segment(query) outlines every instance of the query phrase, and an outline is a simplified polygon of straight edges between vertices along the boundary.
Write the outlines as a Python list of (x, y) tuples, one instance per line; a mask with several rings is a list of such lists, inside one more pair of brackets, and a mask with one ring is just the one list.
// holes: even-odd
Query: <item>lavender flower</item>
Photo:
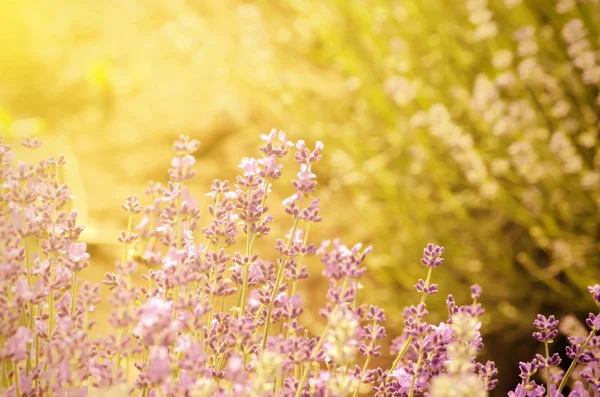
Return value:
[[(483, 346), (480, 317), (484, 312), (480, 302), (482, 290), (477, 284), (470, 288), (472, 303), (460, 306), (451, 294), (447, 299), (448, 319), (436, 325), (428, 323), (427, 297), (437, 294), (438, 285), (431, 282), (433, 270), (443, 264), (443, 247), (429, 243), (420, 262), (427, 268), (427, 276), (414, 285), (421, 301), (403, 308), (404, 332), (391, 343), (396, 358), (390, 368), (372, 367), (372, 359), (380, 357), (387, 334), (385, 311), (377, 306), (362, 304), (361, 282), (372, 246), (346, 246), (336, 239), (316, 245), (308, 239), (310, 228), (322, 220), (316, 192), (316, 164), (322, 157), (323, 144), (317, 143), (311, 151), (302, 140), (293, 145), (282, 131), (263, 135), (262, 158), (243, 158), (235, 185), (215, 179), (211, 186), (208, 216), (202, 228), (199, 207), (186, 185), (195, 177), (193, 153), (200, 143), (183, 136), (175, 144), (168, 185), (150, 184), (145, 205), (132, 194), (121, 207), (127, 214), (127, 226), (116, 238), (122, 245), (121, 258), (102, 282), (110, 292), (108, 301), (112, 306), (107, 329), (101, 329), (99, 338), (89, 334), (97, 324), (93, 314), (100, 299), (100, 286), (80, 282), (78, 275), (90, 262), (86, 243), (78, 241), (83, 228), (77, 225), (77, 212), (63, 209), (71, 199), (68, 187), (60, 182), (60, 169), (65, 163), (64, 158), (51, 158), (41, 163), (38, 170), (24, 164), (11, 166), (10, 149), (1, 145), (6, 167), (0, 171), (10, 194), (4, 195), (0, 216), (1, 271), (0, 322), (0, 359), (9, 365), (1, 377), (0, 390), (11, 395), (86, 395), (91, 387), (114, 391), (126, 385), (130, 394), (145, 397), (159, 395), (341, 396), (370, 388), (376, 396), (484, 396), (497, 385), (498, 372), (493, 362), (478, 363), (475, 358)], [(565, 352), (574, 362), (560, 380), (549, 370), (562, 362), (559, 353), (550, 354), (547, 347), (557, 336), (558, 319), (537, 315), (533, 337), (544, 344), (547, 352), (519, 365), (522, 381), (510, 396), (560, 396), (576, 365), (583, 383), (575, 384), (571, 396), (585, 396), (588, 389), (597, 393), (600, 375), (595, 365), (600, 354), (599, 316), (591, 313), (586, 322), (591, 331), (587, 338), (573, 337)], [(282, 176), (286, 156), (292, 147), (299, 170), (291, 186), (295, 192), (282, 202), (290, 232), (274, 242), (275, 258), (266, 257), (258, 250), (257, 240), (270, 234), (269, 196), (274, 182)], [(309, 276), (305, 257), (319, 254), (329, 287), (320, 313), (327, 321), (321, 335), (311, 335), (304, 327), (305, 307), (297, 287)], [(535, 377), (545, 368), (547, 386), (537, 385)], [(27, 240), (39, 242), (40, 252), (32, 253)], [(136, 283), (134, 275), (141, 270), (143, 265), (143, 286)], [(18, 191), (23, 184), (32, 190), (27, 194)], [(589, 288), (595, 300), (598, 287)], [(26, 146), (37, 147), (37, 142), (29, 141)]]
[(588, 286), (588, 289), (591, 294), (592, 294), (594, 299), (596, 303), (600, 305), (600, 284), (596, 284), (593, 286)]
[(444, 248), (430, 243), (424, 250), (423, 258), (421, 259), (421, 263), (427, 267), (434, 268), (438, 267), (443, 264), (444, 259), (440, 257), (444, 251)]
[(539, 314), (536, 319), (533, 323), (534, 327), (541, 330), (533, 333), (534, 338), (541, 342), (550, 342), (555, 339), (558, 334), (558, 328), (559, 321), (552, 315), (547, 318)]

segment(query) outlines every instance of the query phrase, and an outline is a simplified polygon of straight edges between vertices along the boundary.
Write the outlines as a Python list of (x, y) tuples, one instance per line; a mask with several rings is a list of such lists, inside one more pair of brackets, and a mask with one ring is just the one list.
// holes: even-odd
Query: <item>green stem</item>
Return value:
[(413, 397), (415, 385), (419, 367), (420, 367), (422, 360), (423, 355), (421, 351), (419, 354), (418, 360), (415, 367), (415, 372), (412, 377), (409, 393), (408, 397)]
[[(31, 271), (31, 262), (29, 254), (28, 243), (27, 244), (28, 238), (24, 236), (23, 242), (24, 240), (24, 247), (25, 259), (27, 271), (27, 278), (29, 286), (33, 285), (32, 284)], [(24, 216), (24, 209), (23, 211), (23, 218)]]
[[(48, 337), (50, 338), (52, 337), (53, 317), (53, 298), (54, 294), (50, 285), (49, 291), (48, 304), (49, 308), (48, 331)], [(52, 205), (52, 216), (51, 223), (52, 237), (55, 237), (55, 202)], [(49, 257), (51, 270), (50, 271), (50, 278), (49, 283), (52, 284), (54, 277), (54, 261), (55, 255), (54, 253), (51, 259)], [(47, 362), (45, 367), (47, 369)]]
[(390, 374), (394, 371), (402, 359), (408, 349), (409, 346), (412, 341), (413, 337), (411, 334), (406, 341), (403, 347), (396, 358), (392, 365), (390, 369)]
[[(207, 320), (206, 324), (210, 324), (210, 323), (213, 317), (213, 315), (215, 311), (216, 297), (214, 294), (214, 292), (216, 288), (217, 271), (216, 267), (214, 267), (211, 276), (210, 274), (211, 280), (208, 281), (212, 284), (211, 291), (211, 297), (210, 310), (208, 314)], [(221, 244), (220, 240), (218, 240), (215, 252), (219, 252), (221, 248)]]
[[(298, 386), (297, 393), (296, 391), (295, 397), (300, 397), (304, 384), (307, 378), (310, 371), (310, 366), (314, 360), (314, 356), (317, 354), (323, 343), (330, 326), (330, 323), (328, 322), (321, 334), (320, 338), (317, 344), (313, 350), (311, 354), (307, 364), (305, 370), (303, 370), (302, 377)], [(330, 316), (331, 318), (337, 311), (340, 306), (336, 306), (332, 312)], [(347, 279), (344, 280), (344, 286), (347, 281)]]
[[(204, 289), (205, 285), (206, 287), (206, 282), (207, 282), (205, 277), (201, 277), (197, 282), (195, 287), (195, 291), (198, 291), (199, 287), (200, 289), (200, 284), (203, 279), (205, 282), (204, 286), (203, 287), (200, 291), (200, 294), (203, 295)], [(205, 255), (210, 250), (212, 242), (211, 244), (210, 240), (207, 245), (205, 251)], [(150, 286), (151, 280), (150, 278), (149, 280), (149, 291), (151, 290)]]
[(18, 363), (14, 363), (14, 370), (15, 382), (16, 392), (16, 396), (19, 397), (21, 396), (20, 389), (20, 383), (19, 379), (20, 375), (19, 372)]
[[(267, 196), (270, 183), (265, 178), (265, 192), (262, 198), (261, 204), (261, 208), (264, 208), (264, 205), (266, 201)], [(254, 250), (255, 245), (257, 236), (255, 235), (254, 235), (251, 241), (250, 248), (250, 252), (251, 254)]]
[[(433, 268), (429, 266), (425, 284), (426, 287), (429, 287), (431, 279)], [(426, 293), (422, 293), (422, 298), (421, 296), (420, 304), (424, 304), (426, 299), (427, 295)]]
[[(32, 360), (31, 359), (31, 354), (28, 354), (27, 356), (26, 367), (26, 374), (28, 377), (31, 371)], [(32, 345), (31, 343), (27, 343), (27, 346), (28, 352), (31, 352)], [(30, 319), (32, 316), (32, 308), (30, 308)], [(30, 331), (34, 329), (30, 327)]]
[(10, 223), (10, 221), (7, 206), (5, 201), (4, 200), (2, 204), (3, 210), (3, 212), (5, 217), (5, 221), (8, 223)]
[[(35, 367), (37, 371), (39, 369), (40, 353), (40, 348), (39, 337), (37, 334), (35, 337), (35, 347), (36, 351), (35, 360)], [(36, 390), (38, 389), (39, 385), (39, 378), (41, 377), (37, 376), (35, 380), (35, 386)]]
[[(249, 271), (250, 263), (243, 264), (243, 281), (241, 293), (241, 299), (240, 308), (243, 316), (245, 315), (245, 311), (247, 304), (248, 287), (249, 275)], [(246, 257), (250, 258), (251, 254), (251, 242), (254, 238), (254, 234), (248, 234), (246, 242)]]
[(1, 375), (2, 377), (2, 384), (1, 382), (2, 389), (7, 388), (9, 387), (9, 383), (8, 378), (6, 371), (7, 365), (4, 361), (8, 361), (5, 359), (2, 363)]
[[(124, 249), (122, 254), (121, 263), (124, 266), (128, 256), (128, 243), (124, 243)], [(133, 216), (129, 213), (128, 219), (128, 223), (126, 235), (126, 238), (128, 238), (131, 231)]]
[(305, 364), (306, 366), (302, 374), (302, 378), (300, 380), (297, 391), (295, 395), (295, 397), (300, 397), (302, 393), (303, 388), (308, 376), (309, 372), (309, 364)]
[[(548, 364), (546, 367), (547, 385), (547, 389), (546, 387), (547, 392), (547, 396), (550, 397), (550, 367)], [(545, 341), (545, 349), (546, 361), (548, 361), (549, 357), (549, 345), (548, 341)]]
[(177, 355), (177, 360), (176, 365), (177, 363), (174, 374), (174, 379), (177, 380), (179, 376), (180, 370), (181, 369), (179, 364), (182, 354), (181, 350)]
[(176, 202), (176, 209), (177, 213), (175, 218), (175, 248), (180, 249), (182, 245), (183, 234), (182, 227), (182, 221), (181, 217), (179, 213), (179, 199), (177, 199)]
[(176, 307), (177, 303), (179, 300), (179, 295), (180, 291), (179, 290), (179, 286), (175, 286), (174, 288), (173, 305), (173, 320), (176, 320), (177, 318), (177, 314)]
[(76, 285), (77, 281), (76, 274), (77, 273), (73, 272), (72, 277), (72, 281), (71, 298), (71, 302), (70, 315), (73, 316), (75, 305), (75, 299)]
[[(48, 324), (48, 338), (52, 338), (53, 318), (53, 311), (54, 297), (54, 293), (51, 287), (49, 288), (48, 299), (48, 309), (49, 313)], [(52, 258), (50, 258), (50, 264), (51, 268), (50, 275), (50, 283), (51, 285), (54, 278), (54, 264)]]
[[(116, 346), (117, 353), (116, 360), (116, 368), (113, 369), (119, 369), (121, 364), (121, 348), (120, 348), (122, 336), (122, 330), (120, 326), (118, 329), (117, 327)], [(117, 307), (117, 317), (120, 317), (120, 309), (121, 308)]]
[(573, 360), (561, 382), (558, 388), (558, 392), (561, 392), (565, 385), (566, 385), (567, 381), (574, 369), (578, 362), (578, 360), (580, 356), (585, 350), (585, 349), (591, 340), (595, 333), (595, 330), (591, 330), (588, 336), (588, 337), (582, 346), (580, 352), (580, 354), (574, 359)]
[[(359, 382), (353, 394), (353, 397), (357, 397), (359, 392), (360, 386), (361, 385), (363, 381), (363, 377), (367, 368), (368, 368), (369, 362), (370, 364), (371, 355), (367, 355), (365, 362), (361, 370), (360, 375)], [(373, 326), (371, 340), (368, 349), (369, 352), (374, 346), (376, 338), (377, 324), (376, 320), (374, 320), (373, 323), (372, 328)]]
[[(249, 263), (244, 266), (243, 281), (242, 289), (241, 306), (242, 315), (245, 315), (246, 305), (247, 307), (248, 291), (249, 267), (251, 264)], [(257, 238), (256, 234), (248, 234), (246, 249), (246, 255), (249, 259), (252, 256)], [(269, 187), (269, 183), (267, 179), (265, 179), (264, 193), (262, 197), (261, 204), (261, 208), (264, 208), (264, 204), (265, 204)]]
[[(270, 332), (271, 326), (271, 320), (273, 308), (273, 303), (277, 295), (277, 292), (279, 289), (283, 278), (284, 270), (287, 260), (287, 256), (283, 255), (281, 259), (281, 263), (278, 272), (271, 299), (268, 305), (268, 311), (265, 326), (262, 344), (262, 348), (265, 348), (267, 339)], [(295, 218), (292, 230), (285, 250), (289, 250), (293, 241), (299, 223), (299, 219)]]
[[(390, 374), (395, 370), (405, 354), (413, 338), (412, 335), (410, 335), (392, 365), (389, 371)], [(429, 267), (425, 283), (425, 287), (429, 287), (431, 279), (433, 268)], [(427, 294), (423, 293), (419, 304), (424, 304), (427, 296)]]
[[(317, 378), (319, 373), (320, 368), (320, 364), (316, 362), (314, 363), (313, 364), (313, 374), (314, 378)], [(310, 396), (313, 397), (315, 393), (316, 389), (316, 384), (315, 384), (311, 386)]]

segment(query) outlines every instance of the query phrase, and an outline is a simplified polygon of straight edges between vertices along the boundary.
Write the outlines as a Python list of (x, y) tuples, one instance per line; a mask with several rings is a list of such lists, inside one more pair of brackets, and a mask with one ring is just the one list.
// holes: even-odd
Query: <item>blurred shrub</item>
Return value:
[[(297, 123), (294, 128), (307, 128), (339, 150), (332, 158), (331, 186), (349, 194), (355, 206), (353, 216), (358, 234), (374, 238), (375, 252), (370, 264), (378, 269), (372, 282), (381, 300), (397, 310), (401, 296), (410, 292), (419, 267), (409, 265), (429, 238), (446, 245), (450, 265), (444, 275), (444, 292), (462, 290), (468, 294), (467, 284), (477, 282), (483, 286), (496, 330), (525, 326), (535, 313), (547, 310), (587, 309), (578, 297), (585, 292), (585, 285), (600, 276), (598, 249), (600, 189), (598, 134), (600, 64), (598, 40), (600, 13), (597, 1), (495, 0), (442, 1), (438, 0), (402, 1), (306, 1), (286, 0), (279, 10), (288, 22), (289, 44), (300, 59), (310, 60), (311, 67), (333, 75), (322, 89), (300, 89), (293, 84), (302, 77), (290, 73), (281, 88), (284, 118)], [(523, 335), (519, 328), (509, 335)]]

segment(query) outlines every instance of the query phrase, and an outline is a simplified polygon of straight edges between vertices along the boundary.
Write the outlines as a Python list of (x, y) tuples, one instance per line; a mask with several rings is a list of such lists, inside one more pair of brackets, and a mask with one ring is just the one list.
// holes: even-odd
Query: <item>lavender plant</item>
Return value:
[[(563, 391), (575, 374), (577, 379), (572, 386), (569, 396), (584, 397), (600, 395), (600, 373), (597, 366), (600, 361), (600, 352), (598, 348), (600, 339), (596, 334), (600, 329), (600, 314), (596, 315), (591, 312), (586, 320), (589, 331), (587, 337), (581, 336), (570, 336), (568, 340), (569, 344), (566, 348), (566, 355), (571, 361), (566, 372), (557, 367), (561, 364), (562, 359), (557, 352), (550, 354), (549, 346), (557, 336), (559, 322), (552, 314), (548, 317), (539, 314), (532, 324), (539, 330), (533, 333), (533, 337), (538, 341), (544, 343), (544, 355), (538, 354), (531, 361), (519, 363), (521, 382), (514, 391), (509, 392), (509, 397), (517, 397), (521, 396), (536, 397), (550, 396), (555, 397), (564, 396)], [(596, 305), (600, 306), (600, 284), (588, 287), (594, 299)], [(545, 386), (538, 383), (531, 378), (538, 371), (542, 373), (542, 377), (545, 382)]]
[[(92, 314), (100, 300), (100, 286), (85, 281), (78, 275), (90, 262), (85, 243), (77, 241), (84, 227), (77, 225), (77, 211), (65, 211), (72, 198), (60, 175), (66, 159), (52, 157), (32, 165), (14, 161), (10, 145), (2, 144), (2, 214), (0, 224), (2, 248), (1, 311), (1, 391), (7, 396), (86, 395), (93, 389), (112, 389), (125, 385), (130, 394), (142, 396), (216, 395), (283, 396), (355, 396), (369, 387), (378, 396), (424, 394), (436, 377), (471, 376), (481, 391), (493, 388), (493, 364), (475, 364), (474, 357), (482, 346), (476, 317), (483, 312), (479, 303), (458, 307), (450, 295), (448, 299), (449, 320), (436, 326), (427, 323), (426, 297), (437, 293), (437, 285), (431, 283), (433, 270), (443, 264), (443, 248), (429, 243), (420, 262), (428, 269), (426, 280), (420, 279), (414, 288), (422, 296), (419, 304), (405, 308), (405, 332), (391, 344), (396, 358), (389, 370), (371, 366), (372, 358), (381, 357), (381, 340), (386, 337), (383, 309), (362, 304), (358, 294), (366, 257), (371, 250), (358, 244), (350, 248), (335, 240), (319, 244), (307, 241), (310, 226), (321, 221), (314, 165), (321, 159), (322, 143), (310, 150), (303, 141), (291, 143), (283, 132), (262, 135), (261, 159), (243, 158), (235, 185), (217, 179), (212, 183), (206, 227), (200, 225), (200, 210), (188, 191), (195, 174), (193, 155), (200, 143), (183, 136), (175, 143), (169, 185), (149, 184), (147, 205), (142, 205), (135, 196), (128, 196), (121, 208), (128, 213), (127, 227), (117, 238), (124, 248), (114, 273), (108, 273), (103, 282), (110, 291), (108, 302), (113, 306), (106, 328), (91, 336), (97, 323)], [(291, 185), (295, 192), (282, 203), (291, 228), (285, 238), (274, 240), (274, 259), (256, 251), (256, 241), (269, 235), (272, 219), (267, 205), (270, 191), (282, 174), (283, 160), (292, 148), (299, 170)], [(330, 284), (322, 314), (327, 324), (320, 335), (310, 335), (300, 322), (304, 309), (298, 285), (309, 276), (305, 259), (319, 254)], [(133, 282), (144, 263), (143, 286)], [(33, 149), (42, 143), (29, 138), (22, 144)]]
[[(128, 196), (121, 208), (128, 213), (128, 225), (117, 238), (124, 248), (114, 273), (107, 273), (103, 282), (110, 291), (108, 301), (112, 307), (107, 327), (93, 337), (95, 307), (100, 301), (100, 287), (83, 280), (79, 274), (90, 262), (86, 244), (78, 241), (84, 227), (77, 225), (77, 211), (65, 211), (72, 198), (61, 178), (64, 156), (43, 160), (35, 165), (15, 162), (11, 147), (0, 142), (2, 193), (2, 213), (0, 217), (1, 264), (0, 331), (1, 392), (8, 396), (85, 396), (95, 389), (125, 388), (131, 396), (356, 396), (365, 391), (377, 396), (484, 396), (495, 387), (497, 371), (493, 362), (477, 363), (476, 356), (483, 347), (479, 318), (483, 313), (478, 284), (471, 287), (472, 303), (460, 307), (451, 294), (447, 298), (448, 320), (437, 325), (428, 323), (426, 299), (439, 291), (433, 281), (434, 270), (443, 265), (443, 247), (428, 243), (421, 260), (427, 275), (413, 286), (421, 299), (404, 310), (404, 330), (390, 345), (395, 358), (388, 369), (372, 365), (373, 358), (381, 357), (386, 318), (383, 309), (362, 303), (360, 281), (366, 271), (364, 262), (372, 247), (346, 246), (335, 240), (316, 244), (308, 240), (310, 226), (321, 221), (316, 190), (315, 164), (322, 158), (323, 143), (309, 150), (304, 141), (289, 142), (284, 132), (263, 135), (262, 158), (243, 158), (235, 185), (217, 179), (212, 183), (206, 225), (201, 227), (199, 206), (188, 190), (195, 175), (193, 155), (200, 143), (183, 136), (175, 142), (168, 186), (151, 183), (146, 193), (149, 202), (143, 206), (135, 196)], [(587, 339), (572, 338), (566, 353), (573, 361), (563, 378), (551, 377), (549, 368), (560, 364), (560, 356), (549, 354), (548, 346), (556, 336), (557, 320), (539, 315), (535, 322), (535, 338), (545, 344), (545, 355), (520, 365), (523, 380), (513, 395), (560, 395), (572, 373), (578, 373), (588, 384), (576, 383), (570, 396), (583, 396), (599, 387), (596, 331), (600, 328), (600, 315), (590, 314), (587, 323), (591, 330)], [(269, 195), (281, 176), (284, 159), (292, 149), (299, 171), (292, 183), (294, 193), (282, 202), (290, 227), (285, 239), (275, 238), (273, 255), (257, 251), (257, 239), (270, 237)], [(318, 254), (330, 285), (320, 314), (327, 322), (320, 335), (311, 335), (301, 322), (304, 307), (298, 285), (309, 276), (305, 259)], [(536, 384), (531, 377), (539, 369), (546, 368), (547, 387)], [(22, 144), (32, 150), (41, 144), (40, 140), (27, 139)], [(600, 305), (600, 284), (589, 288)], [(138, 286), (134, 281), (140, 272), (144, 282)]]

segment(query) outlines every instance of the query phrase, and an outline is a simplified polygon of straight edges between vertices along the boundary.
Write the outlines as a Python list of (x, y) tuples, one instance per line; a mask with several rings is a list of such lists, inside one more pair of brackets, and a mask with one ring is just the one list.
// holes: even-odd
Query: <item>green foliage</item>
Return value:
[(316, 69), (333, 73), (328, 86), (321, 89), (295, 89), (284, 116), (343, 151), (332, 156), (331, 186), (352, 195), (359, 235), (373, 237), (376, 277), (371, 282), (392, 311), (405, 293), (409, 294), (419, 267), (410, 264), (425, 241), (432, 240), (446, 246), (449, 258), (441, 292), (468, 290), (467, 285), (476, 281), (483, 286), (496, 327), (521, 325), (540, 310), (568, 310), (587, 310), (580, 298), (589, 282), (599, 277), (598, 245), (600, 190), (598, 135), (600, 61), (597, 51), (600, 16), (596, 2), (527, 0), (411, 1), (286, 1), (281, 11), (295, 31), (295, 50)]

